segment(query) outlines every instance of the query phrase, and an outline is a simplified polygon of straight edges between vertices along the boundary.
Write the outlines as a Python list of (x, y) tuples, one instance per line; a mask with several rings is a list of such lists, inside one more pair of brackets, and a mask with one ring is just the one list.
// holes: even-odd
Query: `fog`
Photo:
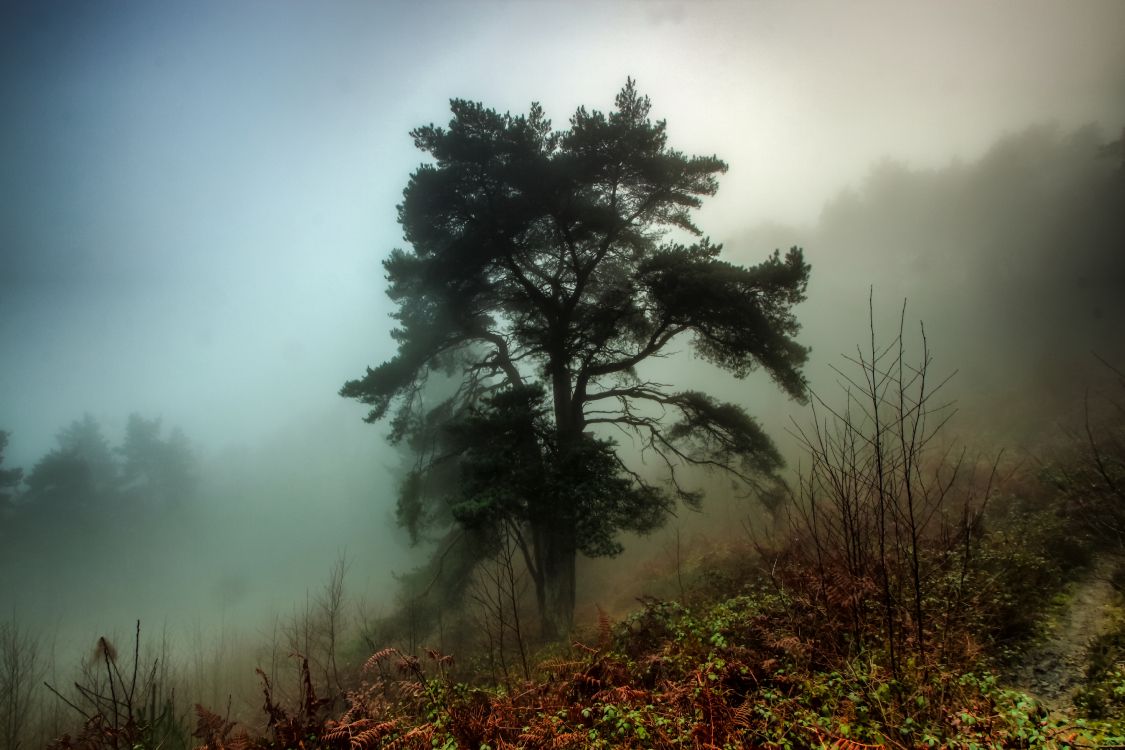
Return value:
[[(1088, 352), (1121, 355), (1125, 299), (1120, 193), (1125, 96), (1125, 4), (1041, 2), (986, 3), (430, 3), (8, 3), (0, 11), (0, 352), (0, 429), (11, 433), (1, 467), (31, 469), (55, 448), (57, 433), (90, 414), (112, 448), (123, 445), (130, 414), (160, 420), (162, 440), (178, 428), (189, 443), (199, 476), (190, 513), (108, 540), (97, 559), (66, 557), (82, 530), (59, 527), (57, 545), (18, 546), (0, 572), (0, 608), (80, 639), (142, 619), (187, 628), (233, 621), (254, 629), (303, 603), (342, 553), (350, 557), (349, 585), (378, 609), (393, 605), (393, 577), (421, 560), (394, 524), (391, 506), (402, 457), (384, 444), (385, 427), (362, 424), (365, 408), (336, 395), (342, 383), (393, 354), (381, 259), (402, 242), (394, 208), (420, 158), (407, 133), (416, 125), (446, 121), (452, 96), (519, 113), (538, 100), (559, 128), (579, 104), (605, 109), (630, 75), (668, 125), (673, 148), (723, 157), (732, 167), (696, 222), (739, 262), (754, 263), (775, 247), (804, 246), (813, 268), (808, 300), (800, 309), (814, 387), (832, 388), (829, 364), (867, 335), (867, 295), (873, 286), (880, 325), (894, 327), (905, 297), (911, 326), (923, 318), (941, 370), (957, 370), (965, 423), (1017, 442), (1028, 423), (1054, 419), (1051, 413), (998, 422), (1049, 392), (1064, 410), (1093, 369)], [(749, 404), (781, 442), (789, 419), (805, 414), (764, 379), (714, 379), (716, 393)], [(692, 363), (675, 362), (670, 375), (693, 373)]]

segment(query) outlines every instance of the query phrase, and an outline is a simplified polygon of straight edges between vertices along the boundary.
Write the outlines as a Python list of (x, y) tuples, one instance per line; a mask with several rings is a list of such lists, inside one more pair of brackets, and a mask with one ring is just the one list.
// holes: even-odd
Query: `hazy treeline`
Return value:
[[(287, 429), (253, 444), (202, 445), (157, 419), (136, 415), (117, 424), (85, 415), (58, 431), (56, 445), (29, 466), (0, 463), (7, 479), (0, 528), (0, 588), (7, 613), (43, 632), (58, 633), (68, 653), (87, 649), (93, 634), (128, 628), (139, 617), (153, 630), (167, 626), (181, 646), (190, 632), (236, 625), (246, 631), (267, 627), (273, 615), (286, 615), (322, 582), (333, 561), (344, 551), (357, 564), (352, 577), (355, 591), (374, 601), (386, 601), (393, 570), (410, 564), (406, 540), (395, 535), (389, 501), (388, 463), (374, 451), (378, 438), (340, 405), (340, 409), (318, 416), (298, 415)], [(9, 450), (21, 437), (15, 430), (7, 436)]]
[(116, 446), (111, 445), (100, 424), (93, 416), (86, 414), (82, 419), (74, 421), (57, 435), (58, 446), (43, 457), (24, 475), (9, 478), (9, 487), (15, 486), (16, 492), (6, 499), (7, 510), (17, 517), (39, 515), (61, 510), (102, 513), (129, 506), (145, 505), (174, 506), (190, 499), (195, 493), (198, 482), (196, 462), (190, 443), (182, 431), (174, 427), (165, 437), (160, 418), (147, 419), (137, 413), (129, 416), (122, 442)]
[[(0, 579), (10, 583), (12, 609), (42, 626), (47, 612), (65, 610), (44, 606), (47, 601), (67, 602), (66, 611), (78, 605), (88, 614), (99, 599), (153, 567), (144, 555), (171, 535), (179, 534), (184, 510), (198, 499), (200, 476), (196, 453), (182, 430), (164, 429), (160, 419), (131, 414), (118, 444), (112, 444), (98, 420), (88, 414), (62, 429), (57, 435), (57, 446), (29, 467), (4, 467), (3, 523), (0, 527)], [(12, 438), (5, 433), (4, 444)]]
[[(1125, 313), (1125, 146), (1092, 125), (1069, 132), (1057, 126), (1040, 125), (1003, 136), (976, 161), (955, 160), (940, 168), (921, 169), (889, 159), (872, 167), (867, 177), (826, 204), (815, 227), (760, 226), (729, 242), (731, 249), (751, 255), (755, 248), (793, 242), (805, 246), (813, 268), (808, 303), (802, 308), (803, 340), (814, 348), (810, 374), (815, 388), (829, 384), (827, 365), (853, 348), (866, 329), (867, 287), (873, 285), (881, 330), (894, 330), (903, 299), (908, 299), (907, 322), (914, 329), (923, 320), (940, 370), (959, 372), (952, 385), (965, 420), (994, 416), (998, 398), (1004, 401), (1005, 438), (1034, 425), (1048, 408), (1065, 408), (1079, 397), (1085, 384), (1105, 371), (1090, 352), (1120, 363), (1125, 347), (1120, 332)], [(1017, 403), (1035, 406), (1021, 417), (1009, 407)]]
[[(81, 725), (82, 716), (43, 686), (46, 681), (79, 707), (91, 710), (76, 684), (101, 692), (108, 688), (97, 644), (103, 635), (118, 655), (123, 672), (132, 668), (135, 623), (142, 621), (138, 658), (143, 695), (136, 698), (146, 711), (167, 712), (167, 727), (178, 742), (187, 742), (193, 702), (224, 707), (231, 698), (233, 715), (251, 717), (260, 703), (255, 667), (262, 667), (283, 697), (296, 689), (289, 653), (300, 652), (312, 658), (319, 685), (330, 673), (338, 686), (344, 663), (353, 662), (359, 621), (382, 614), (395, 559), (405, 565), (410, 556), (385, 531), (390, 514), (382, 500), (384, 467), (338, 418), (297, 419), (294, 428), (252, 446), (236, 444), (209, 450), (157, 419), (134, 414), (116, 426), (87, 414), (57, 431), (56, 445), (28, 467), (4, 461), (4, 450), (20, 436), (0, 431), (0, 592), (5, 610), (0, 619), (0, 748), (38, 746)], [(344, 595), (344, 568), (353, 566)]]
[(59, 631), (74, 633), (74, 625), (94, 615), (115, 589), (130, 588), (153, 566), (147, 553), (181, 533), (182, 510), (197, 499), (200, 472), (194, 448), (180, 429), (164, 430), (160, 419), (130, 414), (120, 441), (113, 445), (99, 421), (88, 413), (57, 432), (57, 445), (28, 468), (6, 466), (2, 458), (11, 436), (0, 431), (0, 584), (6, 593), (6, 610), (0, 623), (0, 746), (13, 748), (44, 741), (71, 727), (77, 715), (47, 695), (41, 683), (47, 679), (67, 690), (73, 668), (78, 667), (74, 649), (59, 641)]

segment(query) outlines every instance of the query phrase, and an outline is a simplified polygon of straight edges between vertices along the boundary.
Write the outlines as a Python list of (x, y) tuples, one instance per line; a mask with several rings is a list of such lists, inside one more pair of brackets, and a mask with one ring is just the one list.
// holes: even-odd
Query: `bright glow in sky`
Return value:
[(28, 467), (51, 446), (55, 431), (87, 411), (118, 428), (130, 411), (161, 416), (207, 447), (257, 440), (309, 415), (335, 410), (351, 426), (364, 410), (335, 396), (340, 385), (392, 353), (380, 260), (400, 239), (394, 208), (419, 157), (406, 133), (416, 125), (447, 120), (447, 99), (456, 96), (519, 112), (538, 99), (560, 127), (578, 104), (607, 109), (627, 76), (634, 76), (669, 125), (672, 145), (688, 152), (718, 154), (732, 165), (718, 196), (705, 208), (699, 223), (718, 240), (763, 221), (812, 222), (827, 200), (887, 154), (923, 166), (974, 157), (999, 135), (1036, 121), (1099, 122), (1112, 133), (1125, 121), (1125, 5), (1119, 2), (837, 3), (288, 2), (110, 2), (7, 3), (0, 12), (0, 351), (0, 428), (14, 432), (6, 463)]

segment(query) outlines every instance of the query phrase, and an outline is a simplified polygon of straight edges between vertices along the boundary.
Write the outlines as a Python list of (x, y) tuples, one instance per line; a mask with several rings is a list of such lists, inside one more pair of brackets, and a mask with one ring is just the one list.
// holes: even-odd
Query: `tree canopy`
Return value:
[[(411, 132), (416, 146), (431, 157), (410, 178), (397, 214), (410, 250), (396, 249), (385, 262), (389, 296), (395, 303), (397, 355), (342, 386), (341, 395), (369, 404), (368, 422), (391, 418), (391, 440), (408, 441), (420, 457), (399, 498), (399, 518), (416, 535), (424, 525), (447, 525), (514, 535), (535, 585), (546, 635), (564, 635), (573, 618), (575, 554), (610, 555), (620, 551), (618, 531), (648, 531), (659, 525), (679, 499), (696, 506), (702, 498), (679, 481), (677, 470), (688, 464), (724, 470), (754, 484), (774, 477), (782, 458), (744, 407), (641, 377), (637, 366), (667, 354), (672, 341), (689, 338), (696, 355), (739, 378), (762, 367), (788, 396), (804, 399), (806, 349), (795, 340), (799, 327), (792, 308), (804, 298), (809, 271), (800, 249), (773, 253), (751, 268), (730, 263), (693, 222), (692, 211), (716, 191), (727, 165), (716, 156), (688, 156), (668, 146), (665, 122), (650, 119), (651, 105), (630, 80), (617, 96), (613, 112), (577, 109), (565, 130), (555, 130), (537, 103), (524, 115), (501, 114), (478, 103), (453, 99), (449, 126), (426, 125)], [(613, 440), (602, 435), (615, 429), (631, 437), (668, 469), (662, 481), (632, 469)], [(456, 384), (436, 405), (424, 398), (432, 375)]]

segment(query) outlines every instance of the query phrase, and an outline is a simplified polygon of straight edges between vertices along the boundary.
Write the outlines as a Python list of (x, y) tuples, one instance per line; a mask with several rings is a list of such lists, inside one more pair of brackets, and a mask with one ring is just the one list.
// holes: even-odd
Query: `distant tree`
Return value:
[(105, 508), (111, 499), (115, 497), (119, 486), (119, 471), (109, 443), (96, 419), (87, 413), (81, 420), (75, 420), (56, 435), (58, 447), (47, 454), (34, 465), (26, 478), (27, 498), (30, 504), (28, 512), (34, 515), (43, 511), (74, 510)]
[(154, 484), (162, 459), (163, 446), (160, 438), (161, 426), (161, 418), (147, 419), (135, 413), (129, 416), (123, 441), (117, 450), (123, 459), (123, 477), (127, 486), (135, 486), (139, 484)]
[[(716, 191), (726, 165), (715, 156), (687, 156), (668, 147), (665, 122), (650, 120), (650, 103), (629, 80), (610, 114), (578, 108), (567, 130), (555, 131), (536, 103), (527, 116), (502, 115), (477, 103), (454, 99), (448, 129), (430, 125), (412, 131), (415, 145), (434, 159), (413, 172), (398, 213), (410, 251), (395, 250), (384, 263), (398, 326), (391, 334), (400, 346), (396, 356), (342, 387), (341, 394), (372, 406), (367, 421), (383, 420), (394, 405), (391, 439), (427, 446), (417, 470), (403, 484), (398, 517), (414, 533), (426, 525), (451, 523), (468, 530), (508, 531), (517, 540), (534, 583), (545, 636), (563, 636), (573, 624), (576, 554), (611, 555), (622, 549), (616, 535), (623, 530), (646, 532), (658, 526), (678, 499), (697, 507), (702, 497), (681, 484), (677, 470), (685, 465), (721, 469), (754, 484), (773, 480), (782, 460), (769, 438), (743, 408), (695, 390), (679, 391), (638, 374), (638, 366), (667, 353), (672, 342), (688, 336), (697, 355), (739, 378), (761, 366), (790, 397), (804, 398), (806, 349), (793, 340), (799, 328), (791, 308), (804, 298), (809, 269), (799, 248), (747, 268), (721, 260), (721, 246), (711, 243), (694, 224), (690, 212)], [(668, 483), (656, 483), (627, 466), (614, 442), (592, 432), (601, 426), (634, 435), (668, 469)], [(457, 384), (452, 396), (431, 408), (421, 399), (428, 377), (444, 373)], [(460, 481), (428, 491), (428, 477), (457, 464)]]
[(59, 432), (56, 438), (61, 452), (74, 454), (85, 462), (90, 474), (90, 481), (96, 492), (103, 494), (112, 493), (116, 488), (119, 478), (118, 464), (113, 455), (109, 440), (105, 436), (100, 423), (91, 415), (86, 413), (81, 420), (76, 420)]
[(197, 483), (196, 465), (190, 442), (178, 427), (171, 431), (167, 439), (161, 437), (162, 427), (160, 418), (147, 419), (135, 413), (128, 418), (123, 444), (117, 449), (124, 461), (122, 472), (126, 490), (132, 494), (149, 501), (167, 504), (176, 504), (194, 495)]
[(0, 512), (11, 507), (14, 493), (22, 481), (23, 475), (23, 470), (19, 468), (13, 468), (7, 469), (3, 468), (4, 454), (9, 441), (10, 433), (0, 430)]
[(169, 502), (178, 503), (192, 498), (197, 492), (199, 480), (198, 464), (192, 444), (179, 427), (172, 429), (165, 441), (165, 450), (161, 474), (164, 493)]
[(35, 512), (85, 509), (94, 505), (97, 492), (89, 462), (74, 450), (55, 449), (39, 460), (33, 467), (26, 479), (27, 494)]

